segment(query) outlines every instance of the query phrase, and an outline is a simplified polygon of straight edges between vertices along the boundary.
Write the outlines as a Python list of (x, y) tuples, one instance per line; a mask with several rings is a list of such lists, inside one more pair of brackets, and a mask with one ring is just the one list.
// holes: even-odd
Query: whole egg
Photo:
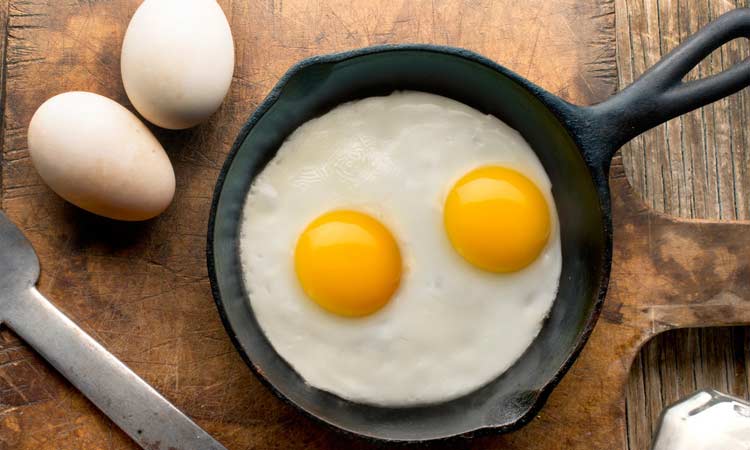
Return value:
[(28, 146), (32, 161), (43, 181), (54, 191), (66, 200), (90, 212), (117, 220), (136, 221), (149, 219), (163, 212), (171, 203), (175, 190), (175, 175), (169, 159), (161, 145), (146, 126), (131, 112), (116, 102), (100, 95), (86, 92), (68, 92), (50, 98), (37, 109), (30, 123), (28, 133)]
[(136, 11), (131, 20), (124, 39), (121, 56), (121, 70), (124, 87), (131, 102), (138, 112), (150, 122), (167, 129), (186, 129), (204, 121), (218, 109), (226, 96), (232, 80), (234, 64), (234, 47), (230, 27), (222, 10), (215, 0), (145, 0)]

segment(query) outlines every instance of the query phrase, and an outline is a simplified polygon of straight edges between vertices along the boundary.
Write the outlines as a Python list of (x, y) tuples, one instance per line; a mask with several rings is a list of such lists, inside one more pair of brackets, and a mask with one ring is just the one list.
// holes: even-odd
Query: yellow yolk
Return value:
[(497, 166), (489, 166), (473, 170), (460, 179), (449, 192), (444, 209), (444, 227), (453, 246), (462, 257), (475, 266), (490, 272), (501, 273), (517, 271), (531, 264), (539, 255), (545, 246), (550, 235), (550, 212), (543, 194), (533, 182), (517, 171)]
[(402, 263), (398, 245), (388, 229), (372, 217), (355, 211), (339, 210), (325, 213), (309, 224), (299, 237), (295, 252), (295, 269), (304, 292), (319, 305), (330, 312), (344, 316), (355, 317), (368, 315), (380, 309), (390, 300), (400, 283)]

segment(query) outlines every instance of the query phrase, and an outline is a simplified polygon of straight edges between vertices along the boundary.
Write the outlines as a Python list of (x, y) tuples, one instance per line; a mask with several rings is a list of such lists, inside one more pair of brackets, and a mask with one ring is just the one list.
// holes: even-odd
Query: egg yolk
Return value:
[(444, 208), (444, 225), (450, 241), (457, 252), (465, 259), (476, 267), (495, 273), (504, 273), (517, 271), (531, 264), (539, 255), (547, 243), (550, 233), (550, 212), (543, 194), (531, 180), (515, 170), (496, 166), (488, 166), (476, 169), (463, 176), (448, 193)]
[(371, 314), (383, 307), (390, 299), (400, 284), (402, 264), (400, 251), (396, 242), (389, 230), (373, 217), (355, 211), (339, 210), (326, 213), (314, 220), (300, 235), (295, 249), (295, 269), (304, 292), (321, 307), (333, 313), (349, 317), (357, 317)]

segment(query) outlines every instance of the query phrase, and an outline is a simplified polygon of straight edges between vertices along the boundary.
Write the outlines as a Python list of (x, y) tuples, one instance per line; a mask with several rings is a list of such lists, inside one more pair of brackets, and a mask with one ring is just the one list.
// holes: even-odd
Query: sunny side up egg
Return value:
[(240, 251), (246, 289), (258, 323), (276, 351), (312, 386), (356, 402), (388, 406), (403, 406), (447, 401), (475, 390), (508, 370), (537, 336), (556, 296), (562, 264), (558, 221), (549, 179), (532, 149), (518, 133), (499, 120), (451, 99), (419, 92), (398, 92), (386, 97), (374, 97), (344, 104), (296, 129), (253, 183), (246, 200), (241, 228)]

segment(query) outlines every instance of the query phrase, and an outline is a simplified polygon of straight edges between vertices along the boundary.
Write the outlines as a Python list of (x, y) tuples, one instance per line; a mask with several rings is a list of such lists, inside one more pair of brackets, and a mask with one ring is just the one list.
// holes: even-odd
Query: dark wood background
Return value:
[[(306, 56), (388, 42), (424, 42), (461, 46), (482, 53), (573, 102), (587, 104), (600, 101), (631, 80), (691, 32), (722, 11), (734, 7), (734, 2), (670, 0), (564, 0), (560, 1), (466, 0), (236, 1), (220, 0), (234, 32), (237, 60), (234, 83), (225, 104), (209, 123), (185, 132), (155, 131), (174, 162), (178, 183), (175, 203), (162, 217), (144, 224), (121, 224), (97, 218), (64, 203), (41, 184), (28, 159), (25, 128), (36, 107), (51, 95), (68, 90), (88, 90), (108, 96), (130, 107), (119, 77), (119, 51), (123, 33), (138, 1), (47, 2), (0, 0), (3, 121), (1, 206), (25, 231), (39, 252), (43, 269), (40, 290), (104, 345), (232, 449), (269, 448), (368, 448), (367, 444), (337, 435), (312, 423), (273, 397), (249, 373), (229, 342), (218, 319), (209, 291), (204, 258), (206, 221), (211, 192), (221, 164), (241, 124), (289, 66)], [(576, 399), (596, 401), (595, 389), (610, 386), (587, 371), (607, 364), (601, 338), (595, 339), (532, 426), (510, 436), (455, 442), (443, 448), (619, 448), (645, 449), (660, 406), (697, 387), (712, 386), (747, 396), (747, 330), (740, 328), (668, 333), (648, 344), (633, 366), (628, 389), (627, 424), (619, 391), (600, 405), (576, 405)], [(745, 134), (747, 95), (742, 93), (659, 128), (623, 149), (623, 163), (632, 185), (654, 210), (691, 218), (748, 219), (748, 139)], [(7, 329), (0, 332), (0, 449), (132, 449), (133, 444)], [(700, 66), (695, 76), (712, 73), (747, 55), (747, 45), (732, 44)], [(603, 336), (620, 325), (618, 288), (615, 284), (611, 310), (597, 331)], [(624, 193), (622, 205), (638, 209), (623, 178), (615, 178), (616, 192)], [(626, 366), (606, 378), (618, 389), (617, 379), (627, 376)], [(687, 249), (696, 259), (712, 254)], [(736, 267), (732, 261), (719, 261), (718, 266)], [(630, 339), (633, 353), (640, 340)], [(616, 161), (615, 173), (624, 169)], [(695, 323), (675, 320), (674, 325)]]
[[(622, 155), (629, 180), (653, 210), (687, 218), (735, 220), (750, 220), (750, 133), (747, 128), (750, 111), (750, 97), (746, 88), (740, 93), (674, 120), (639, 137), (623, 148)], [(750, 327), (675, 330), (660, 335), (647, 344), (634, 361), (629, 382), (627, 400), (628, 436), (632, 449), (647, 449), (661, 409), (700, 388), (710, 387), (745, 398), (749, 397), (750, 361)], [(616, 0), (617, 61), (619, 85), (624, 87), (683, 39), (720, 14), (732, 8), (749, 6), (750, 2), (743, 0), (720, 1), (716, 0)], [(736, 40), (714, 53), (689, 75), (690, 79), (714, 74), (749, 56), (747, 40)]]

